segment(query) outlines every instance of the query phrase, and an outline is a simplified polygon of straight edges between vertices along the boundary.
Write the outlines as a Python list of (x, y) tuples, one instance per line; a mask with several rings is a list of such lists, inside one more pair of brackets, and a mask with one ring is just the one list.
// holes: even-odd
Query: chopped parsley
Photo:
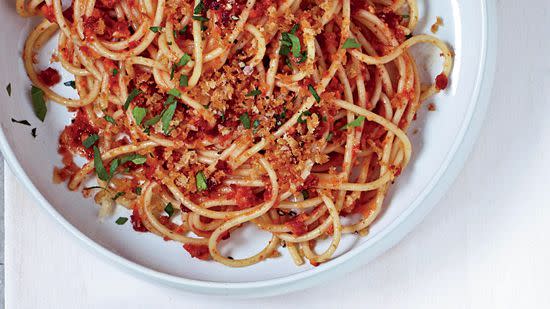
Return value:
[(134, 194), (141, 195), (142, 191), (142, 187), (136, 187), (134, 191), (136, 193)]
[(188, 76), (186, 75), (182, 75), (180, 76), (179, 85), (181, 87), (187, 87), (188, 85)]
[(162, 27), (158, 26), (154, 26), (149, 28), (152, 32), (157, 33), (163, 29)]
[(137, 165), (140, 165), (145, 163), (147, 159), (147, 157), (142, 155), (137, 154), (133, 153), (135, 154), (129, 154), (124, 156), (120, 158), (120, 164), (125, 164), (123, 163), (131, 162)]
[(364, 116), (360, 116), (351, 122), (343, 126), (340, 130), (344, 130), (348, 128), (358, 127), (361, 126), (365, 119), (365, 117)]
[(168, 217), (171, 217), (173, 215), (174, 211), (174, 209), (172, 203), (169, 202), (164, 209), (164, 210), (168, 215)]
[(114, 222), (119, 225), (124, 225), (128, 220), (128, 218), (126, 217), (120, 217)]
[(329, 132), (326, 138), (327, 143), (328, 142), (331, 141), (334, 135), (333, 132)]
[(114, 201), (115, 201), (120, 197), (126, 194), (124, 193), (126, 192), (117, 192), (113, 198), (111, 199)]
[(100, 179), (104, 181), (108, 181), (110, 178), (109, 174), (105, 168), (104, 164), (103, 163), (99, 149), (97, 146), (93, 146), (94, 154), (94, 165), (95, 171), (97, 175)]
[(112, 75), (114, 76), (118, 75), (119, 71), (117, 68), (114, 68), (112, 71)]
[(28, 126), (32, 126), (31, 125), (27, 120), (17, 120), (13, 118), (11, 118), (11, 120), (12, 122)]
[(262, 92), (258, 89), (257, 88), (244, 95), (247, 97), (255, 97), (262, 94)]
[(247, 112), (246, 112), (242, 114), (241, 114), (239, 118), (242, 124), (245, 129), (250, 129), (251, 125), (249, 116)]
[(203, 22), (208, 21), (209, 19), (203, 16), (200, 16), (194, 15), (193, 14), (192, 19), (195, 20)]
[(46, 102), (45, 104), (44, 94), (43, 90), (33, 85), (32, 84), (31, 93), (31, 97), (33, 108), (34, 111), (36, 116), (43, 122), (45, 118), (47, 111)]
[(306, 116), (310, 116), (313, 114), (308, 110), (303, 112), (302, 112), (298, 118), (297, 121), (299, 123), (306, 123), (307, 121), (301, 117)]
[(361, 43), (360, 45), (354, 38), (348, 38), (344, 43), (342, 46), (343, 49), (346, 49), (359, 48), (361, 47)]
[(174, 88), (171, 89), (166, 93), (171, 96), (178, 97), (178, 98), (181, 97), (181, 93), (178, 89)]
[(110, 123), (114, 124), (115, 126), (116, 124), (116, 122), (114, 118), (108, 115), (107, 115), (103, 118)]
[(99, 136), (96, 134), (90, 134), (83, 142), (83, 146), (88, 149), (94, 145), (99, 139)]
[(186, 53), (183, 53), (185, 54), (181, 57), (176, 65), (179, 67), (184, 66), (191, 60), (191, 56)]
[(132, 110), (132, 114), (138, 126), (141, 125), (142, 122), (147, 113), (147, 109), (140, 107), (136, 107)]
[(198, 191), (203, 191), (208, 189), (206, 177), (202, 171), (201, 171), (196, 174), (196, 186)]
[(320, 102), (321, 98), (320, 97), (313, 86), (310, 84), (309, 83), (308, 88), (310, 92), (313, 96), (317, 102)]
[(146, 121), (145, 120), (144, 126), (146, 129), (154, 125), (159, 122), (162, 116), (162, 114), (160, 114), (156, 116)]
[(64, 85), (68, 87), (70, 87), (74, 89), (76, 89), (76, 84), (74, 80), (70, 81), (64, 82)]
[(163, 113), (161, 117), (162, 121), (162, 129), (165, 135), (168, 135), (170, 132), (170, 122), (172, 121), (177, 105), (176, 101), (175, 103), (170, 104), (166, 110)]
[(193, 13), (194, 15), (198, 15), (202, 14), (205, 7), (204, 2), (201, 0), (195, 7)]
[(142, 93), (142, 91), (136, 88), (134, 88), (130, 93), (127, 98), (124, 105), (124, 110), (127, 110), (130, 104), (138, 95)]
[(302, 192), (301, 192), (305, 201), (306, 200), (309, 198), (309, 194), (308, 190), (302, 190)]

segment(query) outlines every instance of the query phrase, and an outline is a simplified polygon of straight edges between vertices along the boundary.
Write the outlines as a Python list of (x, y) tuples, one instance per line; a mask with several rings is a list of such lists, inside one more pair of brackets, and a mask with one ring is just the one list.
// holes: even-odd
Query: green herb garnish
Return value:
[(108, 115), (107, 115), (103, 118), (110, 123), (114, 124), (115, 126), (116, 124), (116, 122), (114, 118)]
[(108, 181), (110, 178), (108, 173), (104, 166), (99, 149), (97, 146), (93, 146), (94, 154), (94, 165), (95, 171), (97, 175), (100, 179), (104, 181)]
[(188, 85), (188, 76), (186, 75), (182, 75), (180, 76), (179, 85), (181, 87), (187, 87)]
[(115, 220), (116, 224), (120, 225), (124, 225), (128, 220), (128, 218), (126, 217), (119, 217), (116, 221)]
[(117, 192), (113, 198), (111, 199), (114, 201), (115, 201), (120, 197), (126, 194), (124, 193), (126, 192)]
[(340, 130), (344, 130), (348, 128), (358, 127), (361, 126), (365, 119), (365, 117), (364, 116), (360, 116), (351, 122), (343, 126)]
[(147, 109), (140, 107), (136, 107), (132, 110), (132, 114), (138, 126), (141, 125), (142, 122), (147, 113)]
[(262, 94), (262, 93), (259, 89), (255, 89), (251, 91), (244, 96), (248, 97), (255, 97)]
[(33, 85), (31, 89), (31, 96), (33, 108), (34, 111), (36, 116), (43, 122), (45, 118), (47, 111), (46, 103), (45, 103), (43, 90)]
[(162, 128), (165, 135), (168, 135), (170, 132), (170, 122), (172, 121), (177, 105), (176, 101), (175, 103), (170, 104), (168, 108), (164, 111), (161, 118), (162, 120)]
[(164, 210), (168, 215), (168, 217), (171, 217), (173, 215), (174, 211), (173, 205), (169, 202), (164, 209)]
[(361, 43), (360, 45), (354, 38), (348, 38), (344, 43), (342, 46), (343, 49), (346, 49), (359, 48), (361, 47)]
[(149, 28), (152, 32), (157, 33), (163, 29), (162, 27), (158, 26), (154, 26)]
[(191, 60), (191, 56), (186, 53), (183, 53), (185, 54), (181, 57), (176, 65), (179, 67), (184, 66)]
[(239, 118), (242, 124), (245, 129), (250, 129), (251, 125), (249, 116), (247, 112), (246, 112), (242, 114), (241, 114)]
[(76, 84), (74, 80), (73, 81), (69, 81), (65, 82), (64, 83), (65, 86), (70, 87), (74, 89), (76, 89)]
[(321, 98), (320, 97), (313, 86), (310, 84), (309, 86), (308, 84), (308, 89), (313, 96), (317, 102), (320, 102)]
[(84, 140), (83, 145), (87, 149), (91, 147), (99, 140), (99, 136), (97, 134), (93, 134), (91, 135), (90, 135)]
[(196, 174), (196, 186), (199, 192), (200, 191), (207, 190), (207, 181), (205, 176), (203, 172), (201, 171)]
[(130, 93), (127, 98), (124, 105), (124, 110), (127, 110), (130, 104), (138, 95), (142, 93), (142, 91), (136, 88), (134, 88)]

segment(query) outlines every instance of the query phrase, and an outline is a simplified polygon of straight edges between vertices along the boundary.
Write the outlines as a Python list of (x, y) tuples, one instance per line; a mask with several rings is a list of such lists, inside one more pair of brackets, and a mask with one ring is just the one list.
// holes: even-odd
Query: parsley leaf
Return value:
[(141, 125), (142, 122), (147, 113), (147, 109), (140, 107), (136, 107), (132, 110), (132, 114), (138, 126)]
[(127, 98), (124, 105), (124, 110), (127, 110), (130, 104), (138, 95), (142, 93), (142, 91), (136, 88), (134, 88), (130, 93)]
[(191, 56), (186, 53), (183, 53), (185, 54), (181, 57), (176, 65), (179, 67), (184, 66), (191, 60)]
[(107, 115), (103, 118), (107, 121), (115, 125), (116, 125), (116, 122), (114, 118), (108, 115)]
[(93, 146), (94, 154), (94, 165), (95, 171), (97, 175), (100, 179), (104, 181), (108, 181), (110, 178), (108, 173), (103, 163), (99, 149), (97, 146)]
[(170, 132), (170, 122), (171, 122), (175, 112), (177, 105), (176, 101), (175, 103), (170, 104), (168, 108), (164, 111), (161, 118), (162, 120), (162, 128), (165, 135), (168, 135)]
[(163, 29), (162, 27), (158, 26), (154, 26), (149, 28), (152, 32), (157, 33)]
[(83, 146), (88, 149), (89, 148), (93, 146), (99, 139), (99, 136), (96, 134), (91, 134), (93, 135), (89, 135), (83, 142)]
[(361, 126), (365, 119), (365, 117), (364, 116), (360, 116), (351, 122), (343, 126), (340, 130), (344, 130), (348, 128), (358, 127)]
[(168, 217), (171, 217), (173, 215), (174, 211), (174, 209), (172, 203), (169, 202), (164, 209), (164, 210), (168, 215)]
[(309, 83), (308, 88), (310, 92), (313, 96), (317, 102), (320, 102), (320, 97), (313, 86), (310, 84)]
[(120, 225), (124, 225), (128, 220), (128, 218), (126, 217), (119, 217), (116, 221), (115, 220), (116, 224)]
[(343, 49), (346, 49), (359, 48), (361, 47), (361, 43), (360, 45), (354, 38), (348, 38), (344, 43), (342, 46)]
[(188, 76), (186, 75), (182, 75), (180, 76), (179, 85), (181, 87), (187, 87), (188, 85)]
[(259, 89), (255, 89), (251, 91), (244, 96), (248, 97), (255, 97), (262, 94), (262, 93)]
[(203, 172), (201, 171), (196, 174), (196, 186), (198, 190), (199, 191), (203, 191), (208, 189), (206, 178)]
[(74, 89), (76, 89), (76, 84), (74, 80), (70, 81), (64, 82), (64, 85), (68, 87), (70, 87)]
[(241, 114), (239, 118), (242, 124), (245, 129), (250, 129), (251, 125), (249, 116), (247, 112), (246, 112), (242, 114)]
[(111, 199), (114, 201), (115, 201), (120, 197), (126, 194), (124, 193), (126, 192), (117, 192), (113, 198)]
[(44, 94), (43, 90), (33, 85), (32, 84), (31, 92), (31, 96), (33, 108), (34, 111), (36, 116), (43, 122), (45, 118), (47, 111), (46, 102), (45, 104)]

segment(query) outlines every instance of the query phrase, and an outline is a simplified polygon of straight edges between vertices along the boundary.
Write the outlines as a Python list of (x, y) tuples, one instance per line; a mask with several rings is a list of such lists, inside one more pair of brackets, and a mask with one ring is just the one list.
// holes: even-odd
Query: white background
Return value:
[(550, 308), (550, 24), (550, 0), (497, 0), (499, 24), (498, 62), (492, 101), (478, 143), (459, 178), (439, 204), (415, 230), (393, 249), (346, 277), (309, 290), (278, 297), (253, 300), (232, 300), (187, 294), (177, 290), (151, 284), (123, 272), (93, 255), (38, 208), (8, 169), (5, 174), (6, 218), (6, 308), (160, 308), (177, 306), (181, 308), (240, 308), (321, 307), (398, 308), (404, 307), (439, 308)]

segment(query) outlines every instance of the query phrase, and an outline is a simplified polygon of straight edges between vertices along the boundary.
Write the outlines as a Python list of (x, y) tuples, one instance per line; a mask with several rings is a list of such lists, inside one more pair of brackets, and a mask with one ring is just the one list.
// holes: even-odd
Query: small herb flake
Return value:
[(134, 191), (136, 195), (141, 195), (142, 191), (142, 187), (136, 187)]
[(207, 183), (206, 178), (203, 172), (201, 171), (196, 174), (196, 186), (198, 191), (202, 191), (207, 190)]
[(32, 126), (31, 125), (27, 120), (17, 120), (13, 118), (11, 118), (11, 120), (12, 122), (28, 126)]
[(186, 75), (182, 75), (180, 76), (179, 85), (181, 87), (187, 87), (188, 85), (188, 76)]
[(68, 87), (70, 87), (74, 89), (76, 89), (76, 84), (74, 80), (70, 81), (64, 82), (64, 85)]
[(94, 154), (94, 165), (95, 171), (97, 175), (100, 179), (104, 181), (108, 181), (110, 177), (107, 171), (104, 166), (99, 149), (97, 146), (93, 146)]
[(142, 122), (147, 113), (147, 109), (140, 107), (136, 107), (132, 110), (132, 114), (138, 126), (141, 125)]
[(128, 220), (128, 218), (126, 217), (120, 217), (114, 222), (119, 225), (124, 225)]
[(246, 113), (241, 114), (239, 118), (242, 124), (245, 129), (250, 129), (251, 125), (250, 120), (248, 113), (244, 112)]
[(185, 54), (181, 57), (176, 65), (179, 67), (185, 66), (191, 59), (191, 56), (186, 53), (183, 53)]
[(117, 68), (114, 68), (112, 72), (113, 77), (114, 76), (118, 75), (119, 71)]
[(255, 89), (251, 91), (244, 96), (248, 97), (255, 97), (262, 94), (262, 93), (259, 89)]
[(353, 38), (348, 38), (344, 43), (342, 46), (343, 49), (348, 49), (359, 48), (362, 46)]
[(130, 104), (138, 95), (142, 93), (142, 91), (136, 88), (134, 88), (130, 93), (127, 98), (124, 105), (124, 110), (127, 110)]
[(116, 122), (114, 118), (108, 115), (107, 115), (103, 118), (110, 123), (114, 124), (115, 126), (116, 124)]
[(162, 128), (165, 135), (168, 135), (170, 132), (170, 122), (171, 122), (175, 112), (177, 105), (176, 101), (175, 103), (170, 104), (168, 108), (164, 111), (161, 118), (162, 120)]
[(38, 137), (37, 136), (37, 128), (32, 128), (31, 133), (31, 134), (33, 137), (34, 138)]
[(126, 192), (117, 192), (113, 198), (111, 199), (114, 201), (115, 201), (120, 197), (126, 194), (124, 193)]
[(168, 217), (171, 217), (173, 215), (174, 211), (174, 209), (172, 203), (169, 202), (164, 209), (164, 210), (168, 215)]
[(358, 127), (361, 126), (365, 119), (365, 117), (364, 116), (360, 116), (351, 122), (342, 127), (340, 130), (344, 130), (348, 128)]
[(174, 88), (170, 89), (167, 93), (168, 95), (173, 96), (178, 98), (181, 97), (181, 93), (178, 89)]
[(154, 26), (149, 28), (152, 32), (157, 33), (163, 29), (162, 27), (158, 26)]
[(31, 89), (31, 96), (33, 108), (34, 111), (36, 116), (43, 122), (45, 118), (47, 111), (46, 103), (44, 99), (44, 94), (43, 90), (33, 85)]
[(310, 92), (313, 96), (317, 102), (320, 102), (321, 98), (320, 97), (313, 86), (310, 84), (309, 83), (308, 88)]
[(83, 142), (83, 146), (88, 149), (94, 145), (99, 139), (99, 136), (96, 134), (91, 134), (93, 135), (89, 135)]
[(12, 88), (11, 83), (8, 83), (7, 87), (6, 85), (6, 90), (8, 94), (8, 96), (11, 96), (12, 90)]

